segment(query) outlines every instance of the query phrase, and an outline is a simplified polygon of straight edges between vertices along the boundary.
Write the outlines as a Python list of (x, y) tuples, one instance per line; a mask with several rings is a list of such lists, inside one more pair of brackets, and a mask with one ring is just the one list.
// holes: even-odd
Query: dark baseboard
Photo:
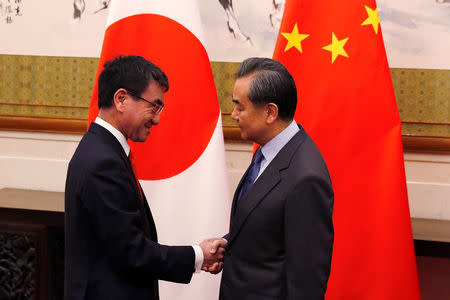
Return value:
[(416, 257), (417, 256), (439, 257), (444, 258), (450, 258), (450, 243), (446, 242), (429, 241), (423, 240), (414, 240), (414, 245)]

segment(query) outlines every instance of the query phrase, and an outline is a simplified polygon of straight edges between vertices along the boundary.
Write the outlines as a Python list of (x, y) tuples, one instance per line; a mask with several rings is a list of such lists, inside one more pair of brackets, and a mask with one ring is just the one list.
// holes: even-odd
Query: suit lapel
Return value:
[(238, 202), (235, 206), (236, 207), (235, 212), (231, 220), (230, 233), (230, 239), (229, 244), (233, 240), (238, 233), (246, 219), (250, 214), (269, 192), (279, 183), (280, 179), (279, 172), (277, 168), (271, 168), (267, 167), (253, 185), (247, 192)]
[(231, 216), (229, 244), (231, 243), (239, 232), (246, 219), (264, 198), (281, 180), (280, 171), (281, 171), (289, 167), (291, 160), (297, 149), (303, 142), (307, 136), (307, 135), (303, 128), (299, 125), (300, 130), (279, 152), (244, 196), (237, 202), (238, 195), (244, 179), (247, 174), (248, 169), (242, 178), (234, 195), (233, 202), (233, 208)]

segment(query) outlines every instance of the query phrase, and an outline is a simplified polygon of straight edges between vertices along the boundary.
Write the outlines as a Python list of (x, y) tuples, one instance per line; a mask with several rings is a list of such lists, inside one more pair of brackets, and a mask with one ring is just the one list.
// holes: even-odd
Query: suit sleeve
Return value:
[(152, 241), (145, 236), (138, 207), (137, 196), (133, 188), (133, 183), (123, 162), (112, 159), (104, 160), (93, 167), (93, 170), (86, 179), (81, 195), (82, 204), (87, 210), (94, 231), (99, 239), (99, 245), (105, 245), (100, 249), (106, 253), (120, 271), (147, 276), (152, 278), (184, 283), (190, 282), (194, 269), (194, 249), (190, 246), (169, 246), (161, 245)]
[(288, 299), (324, 299), (328, 279), (330, 272), (334, 233), (332, 221), (333, 200), (334, 198), (332, 189), (329, 183), (319, 178), (309, 178), (297, 184), (295, 188), (288, 196), (285, 208), (285, 232), (286, 254), (286, 274)]

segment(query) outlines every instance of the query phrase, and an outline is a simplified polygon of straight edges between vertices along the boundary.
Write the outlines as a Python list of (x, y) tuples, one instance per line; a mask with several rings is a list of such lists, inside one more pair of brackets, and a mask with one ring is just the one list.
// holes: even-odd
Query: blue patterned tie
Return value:
[(264, 157), (261, 150), (260, 146), (255, 153), (250, 167), (244, 182), (241, 187), (239, 194), (238, 200), (239, 200), (244, 196), (247, 191), (253, 184), (260, 170), (261, 162)]

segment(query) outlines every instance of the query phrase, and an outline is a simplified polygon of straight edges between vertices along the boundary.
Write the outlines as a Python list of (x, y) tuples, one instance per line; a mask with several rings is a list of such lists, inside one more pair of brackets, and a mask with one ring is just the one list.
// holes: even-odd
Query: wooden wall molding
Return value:
[[(0, 115), (0, 130), (25, 131), (37, 132), (58, 133), (81, 134), (86, 133), (87, 124), (87, 120), (79, 119), (47, 118), (33, 117), (5, 116)], [(402, 136), (403, 146), (405, 152), (431, 152), (450, 153), (450, 137), (411, 136)], [(236, 140), (240, 140), (241, 138), (239, 128), (231, 126), (223, 126), (223, 130), (225, 139)]]
[(87, 124), (87, 120), (79, 119), (51, 118), (35, 117), (31, 117), (9, 116), (0, 115), (0, 129), (4, 130), (21, 131), (36, 132), (59, 133), (82, 134), (86, 132)]
[(429, 125), (450, 125), (450, 122), (433, 122), (417, 121), (413, 121), (401, 120), (402, 124), (412, 124)]
[(441, 137), (419, 136), (402, 136), (404, 152), (424, 152), (422, 151), (431, 152), (450, 153), (450, 137)]
[(33, 103), (29, 103), (9, 102), (4, 102), (0, 101), (0, 105), (4, 105), (23, 106), (42, 107), (49, 107), (68, 108), (74, 108), (89, 109), (89, 106), (83, 105), (72, 105), (52, 104), (45, 104)]

